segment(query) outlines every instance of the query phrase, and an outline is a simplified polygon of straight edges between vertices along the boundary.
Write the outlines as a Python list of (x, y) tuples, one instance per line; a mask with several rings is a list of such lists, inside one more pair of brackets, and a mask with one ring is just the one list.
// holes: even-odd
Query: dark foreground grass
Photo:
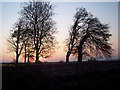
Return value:
[[(10, 65), (12, 66), (3, 66), (2, 69), (2, 90), (23, 89), (29, 90), (27, 89), (38, 89), (36, 90), (44, 89), (48, 88), (54, 90), (60, 90), (70, 88), (119, 88), (120, 86), (119, 84), (120, 80), (120, 68), (116, 68), (108, 70), (102, 71), (95, 71), (85, 72), (81, 74), (82, 73), (77, 73), (69, 75), (67, 73), (66, 75), (52, 74), (49, 73), (45, 74), (42, 70), (45, 65), (42, 65), (43, 67), (40, 67), (41, 65), (38, 65), (36, 68), (36, 65), (18, 65), (17, 67), (14, 65)], [(64, 64), (65, 68), (67, 65), (65, 66)], [(47, 68), (47, 65), (46, 66)], [(63, 71), (64, 73), (64, 70)]]

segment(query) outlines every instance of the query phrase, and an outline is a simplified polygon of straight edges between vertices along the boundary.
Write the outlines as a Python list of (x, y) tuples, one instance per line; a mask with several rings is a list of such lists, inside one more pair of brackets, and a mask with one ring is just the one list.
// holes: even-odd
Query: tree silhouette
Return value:
[(53, 20), (52, 19), (53, 14), (54, 16), (52, 5), (51, 6), (50, 2), (39, 2), (33, 1), (35, 2), (31, 2), (24, 4), (26, 5), (22, 7), (24, 8), (21, 10), (21, 16), (28, 21), (29, 25), (33, 35), (34, 46), (36, 55), (36, 60), (35, 62), (37, 63), (39, 59), (39, 57), (43, 57), (46, 58), (50, 56), (52, 52), (53, 50), (54, 52), (55, 42), (55, 37), (53, 35), (55, 32), (54, 24), (55, 24)]
[(66, 39), (66, 45), (68, 48), (68, 50), (66, 56), (66, 62), (68, 63), (69, 62), (69, 58), (70, 54), (74, 51), (75, 47), (77, 41), (76, 41), (78, 38), (78, 28), (77, 30), (78, 19), (76, 19), (74, 24), (70, 30), (69, 33), (69, 37), (70, 38)]
[[(78, 56), (78, 62), (82, 62), (83, 55), (85, 57), (95, 56), (96, 57), (102, 58), (103, 56), (107, 57), (111, 57), (113, 49), (112, 48), (110, 43), (108, 42), (110, 39), (111, 33), (110, 35), (108, 28), (109, 30), (108, 24), (103, 24), (98, 20), (99, 19), (95, 17), (94, 18), (92, 14), (87, 12), (85, 8), (78, 8), (77, 10), (76, 8), (75, 21), (74, 26), (76, 23), (76, 28), (74, 29), (72, 29), (72, 34), (70, 31), (69, 38), (70, 36), (69, 41), (70, 41), (69, 44), (72, 46), (70, 50), (68, 49), (68, 50), (67, 54), (71, 49), (73, 51), (70, 51), (74, 53), (71, 53)], [(71, 47), (68, 44), (68, 48)], [(77, 38), (72, 38), (72, 37), (76, 37)], [(71, 43), (71, 40), (72, 41), (74, 42)]]
[(81, 8), (78, 13), (78, 9), (76, 9), (77, 11), (74, 17), (74, 23), (71, 27), (71, 29), (69, 31), (69, 36), (66, 40), (66, 45), (68, 48), (66, 56), (66, 62), (69, 62), (69, 57), (72, 53), (74, 56), (77, 52), (77, 50), (76, 46), (78, 46), (79, 42), (78, 42), (80, 38), (80, 32), (81, 26), (78, 25), (83, 22), (81, 21), (84, 19), (85, 19), (88, 14), (85, 9)]
[(18, 63), (19, 57), (20, 56), (23, 49), (23, 43), (21, 42), (23, 38), (21, 35), (22, 35), (22, 29), (23, 23), (22, 19), (19, 19), (17, 23), (15, 23), (15, 27), (14, 27), (12, 31), (11, 29), (11, 34), (10, 38), (7, 39), (9, 40), (7, 40), (10, 45), (10, 49), (11, 51), (16, 53), (16, 65)]
[[(24, 21), (24, 27), (22, 33), (23, 40), (22, 41), (24, 45), (24, 50), (25, 64), (26, 62), (27, 57), (28, 58), (28, 62), (29, 64), (29, 59), (31, 56), (34, 57), (34, 49), (33, 44), (32, 31), (29, 26), (29, 24), (25, 19)], [(24, 18), (23, 17), (23, 19), (24, 19)]]

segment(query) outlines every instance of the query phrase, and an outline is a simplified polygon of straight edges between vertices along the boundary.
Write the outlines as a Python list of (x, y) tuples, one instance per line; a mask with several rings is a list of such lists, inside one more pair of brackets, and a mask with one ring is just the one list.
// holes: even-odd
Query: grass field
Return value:
[(119, 88), (120, 74), (120, 61), (108, 61), (104, 62), (91, 62), (73, 63), (67, 63), (69, 64), (63, 63), (51, 63), (35, 64), (31, 64), (27, 65), (23, 64), (18, 64), (20, 65), (16, 66), (13, 64), (3, 64), (2, 67), (2, 90), (17, 89), (30, 89), (30, 88), (39, 90), (40, 89), (44, 89), (48, 88), (54, 90), (60, 90), (70, 88), (110, 88)]

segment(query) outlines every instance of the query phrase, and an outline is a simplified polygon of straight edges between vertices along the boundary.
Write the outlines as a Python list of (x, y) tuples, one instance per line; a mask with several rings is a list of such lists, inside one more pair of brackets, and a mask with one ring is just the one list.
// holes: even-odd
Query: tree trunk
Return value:
[(26, 63), (26, 42), (25, 44), (25, 65)]
[[(34, 63), (38, 63), (39, 57), (39, 53), (38, 42), (39, 42), (38, 37), (35, 39), (37, 39), (36, 48), (36, 62)], [(37, 36), (38, 36), (40, 35), (38, 34), (39, 32), (37, 32)]]
[(69, 61), (70, 52), (67, 52), (66, 59), (66, 63), (70, 62)]
[(87, 33), (82, 39), (79, 46), (77, 47), (78, 49), (78, 62), (82, 62), (82, 47), (84, 43), (87, 39), (89, 37), (89, 33)]
[(78, 62), (82, 62), (82, 46), (81, 44), (78, 48)]
[(18, 55), (19, 57), (18, 52), (19, 45), (18, 47), (18, 43), (17, 41), (16, 53), (16, 64), (18, 64)]
[(36, 59), (35, 63), (38, 63), (39, 57), (38, 49), (36, 49)]
[(20, 31), (20, 26), (18, 26), (18, 28), (17, 39), (16, 44), (17, 42), (16, 53), (16, 64), (18, 64), (18, 60), (19, 56), (18, 51), (19, 47), (19, 43)]
[(28, 55), (28, 63), (30, 63), (29, 60), (29, 52)]
[(16, 53), (16, 64), (18, 64), (18, 50)]

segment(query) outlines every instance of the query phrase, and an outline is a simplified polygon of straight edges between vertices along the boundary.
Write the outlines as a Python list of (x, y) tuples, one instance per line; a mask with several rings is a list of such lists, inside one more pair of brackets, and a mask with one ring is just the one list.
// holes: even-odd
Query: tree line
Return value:
[[(45, 1), (40, 2), (34, 1), (35, 2), (31, 2), (25, 3), (20, 12), (20, 16), (18, 20), (15, 24), (13, 29), (11, 31), (11, 36), (10, 36), (7, 41), (11, 46), (10, 51), (15, 52), (16, 54), (16, 64), (18, 63), (20, 55), (22, 53), (25, 59), (25, 63), (26, 63), (28, 58), (28, 62), (29, 64), (31, 58), (32, 60), (35, 56), (35, 63), (38, 63), (39, 61), (39, 57), (47, 58), (51, 56), (55, 50), (55, 45), (56, 47), (57, 42), (54, 35), (57, 31), (55, 27), (55, 22), (52, 18), (54, 15), (53, 5), (49, 2), (43, 2)], [(69, 37), (67, 37), (66, 41), (65, 39), (67, 52), (66, 57), (66, 61), (68, 64), (70, 55), (76, 55), (78, 58), (78, 62), (82, 62), (82, 59), (85, 58), (93, 57), (94, 56), (98, 58), (107, 57), (111, 57), (113, 50), (110, 43), (109, 44), (110, 36), (112, 36), (109, 31), (109, 27), (108, 24), (103, 24), (99, 21), (100, 20), (92, 15), (94, 14), (88, 13), (86, 9), (81, 7), (82, 8), (77, 8), (74, 17), (74, 23), (71, 27), (69, 31)]]

